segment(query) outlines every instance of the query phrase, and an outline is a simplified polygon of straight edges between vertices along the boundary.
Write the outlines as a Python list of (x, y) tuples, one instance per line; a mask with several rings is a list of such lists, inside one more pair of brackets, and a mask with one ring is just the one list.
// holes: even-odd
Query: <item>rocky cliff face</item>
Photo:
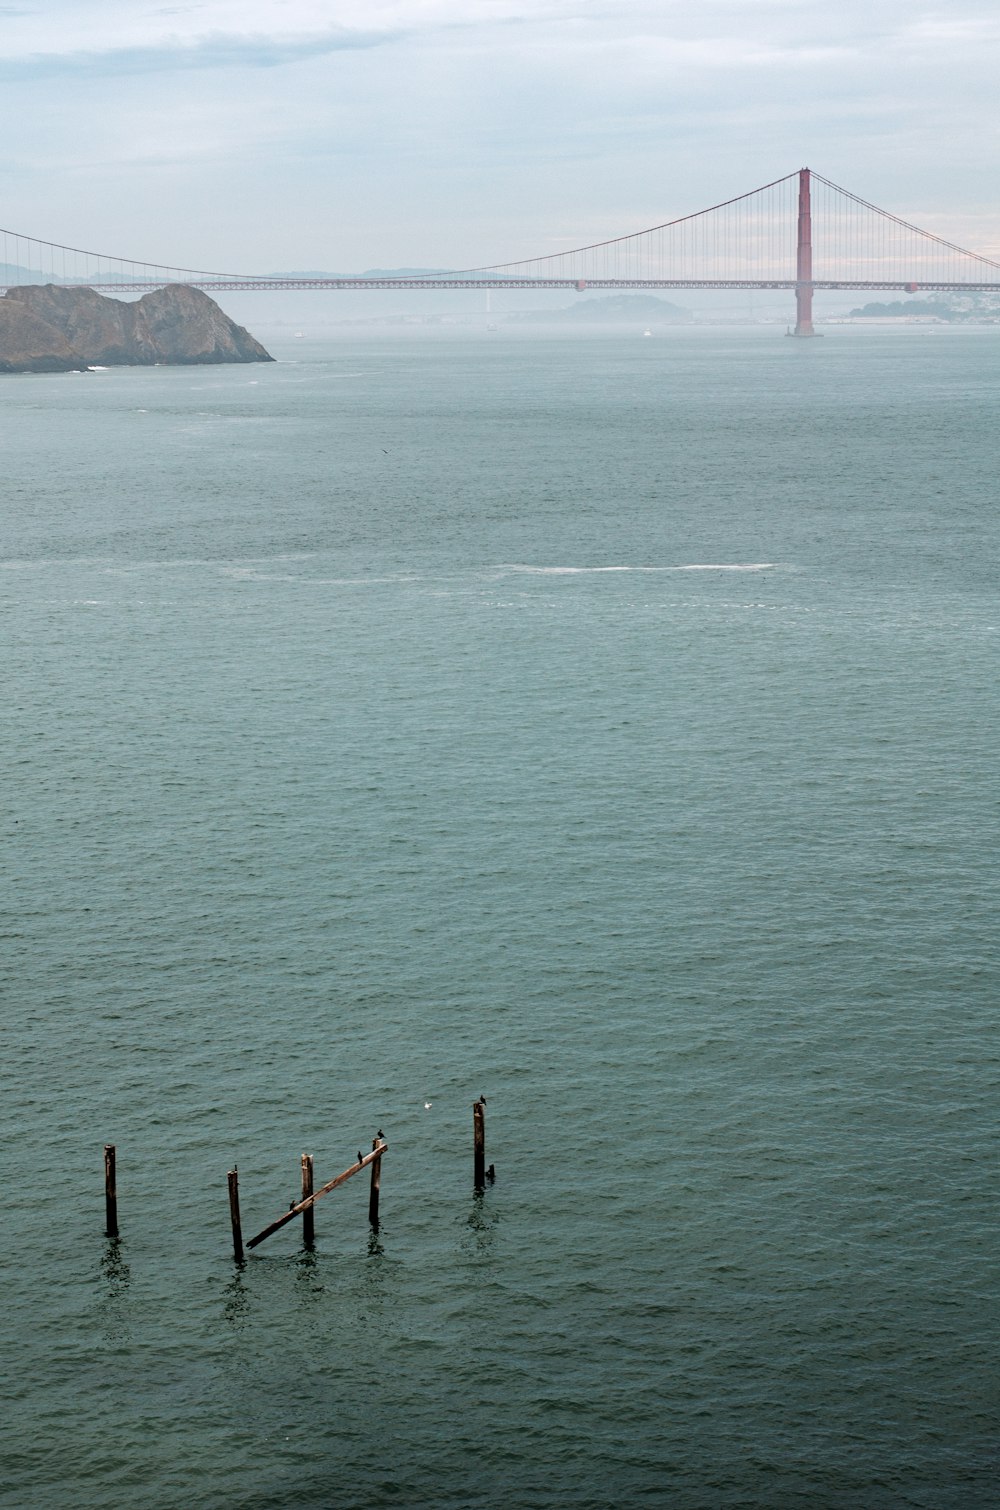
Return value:
[(130, 303), (108, 298), (88, 288), (69, 288), (51, 284), (11, 287), (0, 301), (0, 372), (85, 370), (88, 366), (231, 363), (274, 360), (247, 331), (230, 320), (205, 292), (183, 285), (169, 285)]
[(87, 363), (72, 349), (64, 336), (50, 324), (21, 303), (0, 298), (0, 373), (35, 371), (40, 372), (54, 372), (86, 369)]

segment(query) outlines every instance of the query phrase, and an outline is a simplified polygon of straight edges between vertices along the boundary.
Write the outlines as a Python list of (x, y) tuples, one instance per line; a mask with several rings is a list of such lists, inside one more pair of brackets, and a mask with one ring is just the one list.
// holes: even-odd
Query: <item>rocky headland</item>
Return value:
[(92, 366), (238, 363), (272, 361), (270, 354), (244, 328), (235, 324), (205, 292), (185, 285), (168, 285), (129, 302), (106, 297), (88, 288), (48, 284), (11, 287), (0, 301), (0, 373), (83, 371)]

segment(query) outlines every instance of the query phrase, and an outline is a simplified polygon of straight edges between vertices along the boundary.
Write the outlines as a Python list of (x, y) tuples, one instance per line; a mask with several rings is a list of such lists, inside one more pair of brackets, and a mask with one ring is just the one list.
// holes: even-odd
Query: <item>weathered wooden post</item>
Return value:
[(234, 1258), (237, 1263), (244, 1263), (244, 1252), (242, 1236), (239, 1199), (238, 1178), (238, 1167), (234, 1166), (233, 1170), (229, 1171), (227, 1177), (234, 1252)]
[[(306, 1201), (313, 1193), (314, 1163), (313, 1156), (303, 1152), (301, 1156), (301, 1192), (302, 1200)], [(315, 1235), (314, 1207), (310, 1205), (303, 1210), (303, 1242), (306, 1247), (314, 1247)]]
[(474, 1186), (478, 1191), (485, 1188), (485, 1098), (481, 1098), (473, 1105), (474, 1123)]
[(106, 1214), (106, 1233), (109, 1238), (116, 1239), (119, 1235), (117, 1215), (116, 1168), (116, 1145), (104, 1145), (105, 1192)]
[[(371, 1175), (369, 1209), (369, 1223), (377, 1229), (379, 1221), (380, 1180), (381, 1158), (380, 1155), (371, 1162)], [(373, 1151), (378, 1149), (383, 1137), (381, 1130), (372, 1141), (372, 1147)]]

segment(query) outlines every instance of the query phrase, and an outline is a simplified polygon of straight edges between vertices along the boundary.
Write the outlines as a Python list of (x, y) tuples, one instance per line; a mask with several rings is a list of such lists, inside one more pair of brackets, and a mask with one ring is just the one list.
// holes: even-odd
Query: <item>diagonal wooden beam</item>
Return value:
[(252, 1249), (313, 1205), (318, 1199), (344, 1183), (350, 1178), (381, 1157), (388, 1147), (387, 1141), (382, 1140), (370, 1152), (332, 1180), (321, 1187), (309, 1197), (292, 1206), (279, 1218), (267, 1226), (247, 1243), (247, 1247)]

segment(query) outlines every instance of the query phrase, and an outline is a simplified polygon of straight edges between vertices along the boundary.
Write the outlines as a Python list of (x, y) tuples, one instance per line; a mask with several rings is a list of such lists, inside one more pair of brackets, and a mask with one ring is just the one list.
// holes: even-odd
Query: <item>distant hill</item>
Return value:
[(343, 275), (367, 278), (423, 278), (427, 277), (438, 278), (453, 276), (458, 277), (463, 275), (448, 270), (404, 267), (393, 269), (371, 269), (359, 274)]
[(694, 317), (691, 312), (657, 296), (638, 294), (621, 294), (582, 300), (556, 310), (524, 312), (507, 315), (504, 323), (628, 324), (649, 327), (655, 325), (690, 323)]
[[(9, 287), (23, 286), (27, 287), (42, 286), (39, 281), (45, 277), (51, 286), (86, 286), (86, 275), (73, 275), (63, 278), (52, 272), (47, 273), (44, 269), (24, 267), (16, 264), (0, 263), (0, 286)], [(103, 283), (127, 283), (135, 281), (135, 274), (92, 268), (90, 274), (91, 280)]]
[(930, 300), (905, 300), (907, 301), (872, 302), (850, 311), (850, 318), (914, 318), (937, 319), (948, 321), (958, 318), (960, 314), (948, 304)]

